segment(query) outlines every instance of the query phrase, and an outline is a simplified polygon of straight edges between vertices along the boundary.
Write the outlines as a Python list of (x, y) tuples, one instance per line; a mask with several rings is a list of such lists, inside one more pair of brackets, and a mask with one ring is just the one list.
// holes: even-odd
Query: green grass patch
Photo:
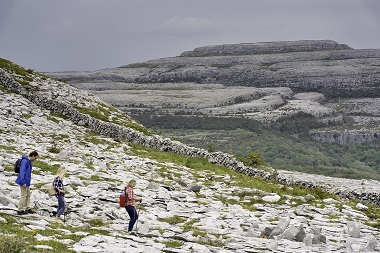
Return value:
[(33, 165), (34, 167), (38, 167), (41, 171), (45, 172), (49, 172), (53, 174), (54, 175), (57, 171), (60, 165), (56, 164), (55, 165), (51, 165), (45, 162), (41, 161), (37, 159), (38, 160), (33, 161)]
[(161, 241), (161, 243), (163, 243), (166, 247), (171, 248), (178, 248), (184, 245), (184, 242), (177, 240), (169, 240), (165, 241)]
[(196, 226), (193, 225), (198, 222), (200, 221), (198, 219), (194, 219), (189, 221), (184, 224), (183, 230), (184, 234), (186, 232), (192, 231), (193, 232), (193, 236), (198, 236), (202, 237), (206, 236), (207, 233), (206, 232), (201, 230)]
[(4, 68), (12, 71), (19, 75), (25, 76), (30, 73), (24, 68), (10, 61), (3, 58), (0, 58), (0, 68)]
[(166, 230), (162, 228), (155, 228), (155, 230), (156, 230), (161, 234), (163, 234)]
[(26, 242), (27, 238), (19, 238), (19, 237), (14, 235), (14, 234), (13, 234), (4, 233), (0, 234), (0, 249), (2, 249), (1, 253), (11, 253), (22, 252), (26, 250), (28, 242), (27, 241)]
[(31, 118), (33, 115), (31, 114), (25, 114), (27, 113), (23, 114), (24, 118), (27, 119)]
[(57, 154), (61, 152), (61, 149), (55, 146), (52, 146), (47, 149), (50, 153), (54, 153)]
[[(29, 86), (30, 85), (30, 81), (22, 79), (15, 79), (17, 82), (24, 86)], [(36, 90), (36, 87), (33, 87), (34, 90)]]
[(365, 222), (366, 225), (379, 229), (380, 229), (380, 206), (378, 205), (371, 204), (367, 204), (368, 210), (362, 210), (370, 219), (370, 220)]
[(175, 215), (170, 217), (164, 218), (158, 218), (159, 221), (164, 222), (171, 224), (171, 225), (176, 224), (182, 223), (186, 221), (186, 219), (177, 215)]
[(200, 244), (205, 245), (209, 245), (215, 247), (221, 247), (225, 246), (225, 243), (222, 242), (222, 240), (214, 239), (215, 240), (208, 238), (201, 238), (201, 239), (197, 241)]
[(4, 214), (0, 214), (7, 222), (1, 224), (0, 245), (1, 252), (7, 252), (11, 253), (22, 252), (47, 252), (43, 249), (38, 249), (33, 246), (38, 245), (47, 245), (53, 247), (55, 252), (64, 252), (73, 253), (74, 251), (69, 250), (66, 245), (58, 241), (37, 241), (36, 236), (37, 232), (46, 236), (55, 236), (58, 231), (50, 229), (44, 230), (33, 231), (28, 230), (20, 229), (25, 226), (20, 221), (9, 215)]
[(5, 171), (12, 172), (14, 171), (14, 165), (12, 164), (6, 164), (3, 166)]
[(93, 171), (95, 170), (95, 168), (91, 162), (86, 162), (85, 165), (87, 168)]
[(47, 119), (53, 122), (58, 124), (59, 123), (59, 119), (58, 121), (57, 117), (49, 115), (45, 115)]
[(8, 152), (11, 152), (16, 151), (16, 146), (2, 145), (0, 145), (0, 149), (2, 149)]
[[(99, 219), (90, 220), (90, 225), (97, 228), (79, 227), (72, 227), (68, 225), (65, 225), (64, 229), (70, 231), (68, 232), (60, 231), (61, 225), (57, 224), (50, 224), (51, 229), (39, 230), (27, 230), (21, 229), (26, 226), (21, 220), (13, 217), (13, 216), (5, 214), (0, 214), (7, 222), (1, 224), (0, 245), (1, 252), (9, 253), (24, 252), (47, 252), (46, 249), (39, 249), (35, 248), (35, 245), (47, 245), (53, 248), (55, 252), (70, 253), (74, 253), (74, 251), (68, 249), (68, 246), (59, 241), (69, 239), (74, 241), (74, 243), (79, 242), (85, 235), (76, 235), (75, 232), (83, 232), (91, 234), (95, 234), (110, 235), (109, 231), (98, 229), (98, 227), (104, 226), (103, 222)], [(41, 241), (37, 241), (36, 236), (38, 234), (47, 237), (51, 237), (56, 238), (53, 240)]]
[(105, 223), (101, 220), (103, 219), (97, 218), (95, 219), (89, 220), (88, 223), (93, 227), (101, 227), (105, 225)]
[(61, 118), (65, 120), (70, 120), (68, 116), (62, 114), (52, 113), (51, 112), (50, 117), (49, 119), (54, 121), (53, 118), (56, 117)]
[(5, 87), (5, 86), (1, 84), (0, 85), (0, 90), (8, 93), (12, 93), (6, 88)]

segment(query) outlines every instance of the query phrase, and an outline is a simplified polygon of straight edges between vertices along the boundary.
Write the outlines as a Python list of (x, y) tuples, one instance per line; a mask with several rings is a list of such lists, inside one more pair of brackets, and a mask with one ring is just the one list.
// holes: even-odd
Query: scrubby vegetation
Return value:
[(150, 117), (134, 115), (145, 125), (161, 135), (177, 139), (189, 145), (213, 151), (217, 150), (228, 153), (232, 153), (247, 163), (248, 156), (254, 154), (258, 155), (259, 163), (264, 163), (276, 169), (292, 170), (302, 172), (354, 179), (371, 179), (380, 180), (380, 142), (372, 142), (361, 144), (347, 144), (343, 145), (311, 141), (307, 134), (308, 130), (320, 124), (304, 115), (298, 118), (293, 118), (270, 125), (261, 123), (257, 121), (241, 118), (190, 117), (172, 116)]

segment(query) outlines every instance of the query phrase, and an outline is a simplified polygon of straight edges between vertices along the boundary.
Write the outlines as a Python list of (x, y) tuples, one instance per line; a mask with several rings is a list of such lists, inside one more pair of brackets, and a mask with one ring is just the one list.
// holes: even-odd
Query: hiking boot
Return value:
[(37, 213), (33, 210), (33, 209), (29, 209), (24, 212), (31, 214)]
[(27, 211), (25, 210), (21, 210), (23, 211), (17, 211), (17, 215), (23, 215), (27, 214)]
[(61, 218), (57, 217), (56, 216), (53, 222), (55, 223), (62, 224), (63, 222)]

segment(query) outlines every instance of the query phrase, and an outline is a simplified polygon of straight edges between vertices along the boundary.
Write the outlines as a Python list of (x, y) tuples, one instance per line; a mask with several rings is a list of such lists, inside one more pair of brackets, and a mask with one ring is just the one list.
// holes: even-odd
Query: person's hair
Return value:
[(37, 151), (32, 151), (29, 155), (29, 157), (37, 157), (38, 155)]
[(135, 187), (136, 185), (136, 180), (133, 179), (129, 181), (128, 186), (129, 187)]
[(64, 166), (60, 166), (60, 167), (57, 171), (56, 176), (60, 176), (58, 177), (63, 178), (66, 172), (66, 168)]

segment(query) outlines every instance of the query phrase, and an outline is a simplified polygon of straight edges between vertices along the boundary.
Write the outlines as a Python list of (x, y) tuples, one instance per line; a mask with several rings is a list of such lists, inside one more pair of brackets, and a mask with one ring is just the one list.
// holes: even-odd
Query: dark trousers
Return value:
[(60, 217), (63, 212), (65, 211), (66, 205), (66, 204), (63, 194), (59, 194), (57, 195), (58, 201), (57, 215), (55, 216)]
[(127, 206), (125, 207), (127, 212), (128, 212), (130, 219), (129, 225), (128, 228), (128, 232), (132, 231), (134, 225), (138, 218), (138, 214), (135, 207), (133, 206)]

